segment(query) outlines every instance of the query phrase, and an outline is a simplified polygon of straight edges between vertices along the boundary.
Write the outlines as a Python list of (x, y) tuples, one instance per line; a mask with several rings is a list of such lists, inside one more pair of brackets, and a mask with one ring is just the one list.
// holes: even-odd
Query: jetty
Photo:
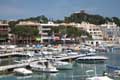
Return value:
[[(0, 66), (0, 71), (11, 71), (15, 68), (17, 68), (29, 66), (30, 62), (34, 62), (32, 61), (24, 63), (22, 63), (9, 65), (4, 66)], [(57, 60), (64, 61), (65, 60), (69, 60), (67, 61), (71, 60), (76, 59), (76, 58), (86, 56), (85, 54), (81, 54), (79, 55), (73, 56), (69, 56), (58, 58), (55, 59)], [(39, 59), (38, 60), (39, 62)], [(41, 61), (42, 61), (42, 60), (41, 59)]]
[(17, 53), (2, 53), (1, 55), (0, 53), (0, 58), (4, 57), (13, 56), (17, 56), (18, 55), (19, 56), (23, 54)]
[(0, 71), (4, 71), (9, 70), (7, 71), (12, 70), (15, 68), (25, 67), (29, 65), (29, 63), (24, 63), (20, 64), (15, 64), (3, 66), (0, 66)]

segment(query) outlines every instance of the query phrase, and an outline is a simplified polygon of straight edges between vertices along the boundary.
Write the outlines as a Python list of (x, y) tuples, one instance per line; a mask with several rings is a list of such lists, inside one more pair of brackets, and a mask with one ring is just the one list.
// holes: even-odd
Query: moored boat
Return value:
[(24, 68), (17, 68), (13, 70), (16, 74), (21, 75), (28, 75), (32, 74), (32, 71), (28, 70)]
[(72, 69), (73, 68), (73, 64), (69, 62), (57, 61), (56, 62), (55, 60), (54, 65), (57, 69), (68, 70)]
[(79, 62), (86, 63), (104, 63), (104, 61), (108, 59), (107, 57), (103, 56), (83, 56), (85, 57), (81, 57), (77, 58), (78, 63)]
[(33, 69), (31, 70), (44, 72), (49, 72), (54, 73), (59, 71), (56, 69), (57, 68), (53, 66), (51, 62), (50, 64), (50, 62), (45, 60), (46, 61), (38, 61), (30, 63), (30, 67)]

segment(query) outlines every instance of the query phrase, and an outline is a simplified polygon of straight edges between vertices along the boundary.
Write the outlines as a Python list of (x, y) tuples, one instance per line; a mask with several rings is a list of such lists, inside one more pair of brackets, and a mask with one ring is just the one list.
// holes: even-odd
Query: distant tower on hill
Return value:
[(73, 13), (77, 14), (82, 13), (86, 13), (85, 10), (81, 10)]
[(80, 13), (85, 13), (85, 10), (80, 10)]

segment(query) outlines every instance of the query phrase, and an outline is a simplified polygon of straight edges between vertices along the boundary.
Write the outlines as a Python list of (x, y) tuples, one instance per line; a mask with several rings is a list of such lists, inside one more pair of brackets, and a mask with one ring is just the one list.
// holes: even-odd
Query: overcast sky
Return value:
[(65, 17), (63, 16), (68, 16), (72, 13), (75, 12), (79, 12), (81, 10), (87, 10), (85, 11), (93, 14), (99, 14), (103, 16), (113, 17), (114, 16), (120, 17), (120, 0), (0, 0), (0, 19), (15, 19), (26, 18), (35, 16), (44, 15), (51, 19), (51, 18), (56, 19), (62, 19)]

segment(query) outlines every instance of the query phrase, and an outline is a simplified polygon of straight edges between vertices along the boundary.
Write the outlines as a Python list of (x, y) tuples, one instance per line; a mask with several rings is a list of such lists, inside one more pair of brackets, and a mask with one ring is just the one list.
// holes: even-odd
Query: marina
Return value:
[(0, 0), (0, 58), (0, 80), (120, 80), (120, 13), (119, 6), (120, 0), (62, 0), (7, 0)]
[[(55, 53), (53, 54), (47, 54), (43, 56), (45, 57), (40, 57), (44, 55), (36, 56), (35, 54), (33, 58), (33, 56), (18, 56), (16, 57), (21, 59), (20, 61), (15, 60), (14, 59), (15, 63), (11, 65), (8, 65), (0, 66), (0, 71), (4, 73), (6, 71), (10, 74), (12, 78), (15, 78), (15, 80), (19, 79), (17, 77), (21, 77), (8, 72), (14, 72), (14, 69), (21, 68), (25, 68), (29, 67), (29, 69), (33, 71), (32, 75), (29, 75), (28, 79), (26, 76), (25, 80), (29, 79), (29, 77), (36, 80), (38, 76), (36, 75), (38, 75), (42, 76), (38, 78), (44, 78), (42, 77), (46, 78), (43, 76), (47, 76), (49, 78), (47, 79), (55, 80), (59, 80), (59, 76), (61, 76), (61, 80), (63, 78), (65, 80), (69, 79), (71, 80), (75, 79), (73, 80), (86, 80), (88, 76), (87, 74), (86, 76), (86, 71), (92, 69), (90, 70), (94, 70), (94, 65), (98, 66), (97, 67), (96, 70), (96, 74), (100, 76), (102, 76), (104, 71), (108, 72), (107, 71), (106, 63), (107, 64), (111, 64), (115, 65), (115, 62), (114, 64), (108, 60), (113, 60), (114, 62), (114, 59), (113, 59), (115, 55), (114, 54), (120, 55), (116, 53), (118, 52), (116, 51), (120, 51), (115, 49), (113, 52), (103, 52), (105, 53), (97, 52), (91, 52), (75, 54), (79, 52), (76, 52), (73, 56), (73, 53), (71, 56), (69, 52), (69, 55), (65, 55), (60, 57), (61, 54), (59, 55), (55, 55)], [(79, 59), (83, 59), (87, 62), (80, 62), (76, 61)], [(96, 59), (101, 60), (102, 60), (102, 63), (94, 63), (98, 60)], [(64, 65), (69, 64), (66, 62), (65, 64), (64, 60), (65, 61), (72, 63), (67, 66)], [(111, 77), (115, 80), (117, 80), (116, 77)], [(85, 63), (88, 62), (90, 61), (93, 63)], [(71, 74), (67, 76), (68, 73), (73, 73)], [(93, 79), (94, 80), (93, 78), (89, 78), (88, 80), (89, 80)], [(7, 74), (6, 77), (4, 76), (3, 78), (7, 78)], [(51, 57), (51, 55), (54, 55), (54, 57)], [(49, 65), (49, 63), (47, 64), (48, 60), (50, 63)], [(56, 68), (54, 69), (53, 70), (52, 72), (52, 67), (53, 68)], [(60, 64), (55, 63), (53, 62), (57, 62)], [(63, 54), (65, 54), (65, 52), (61, 53)], [(57, 67), (55, 67), (51, 66), (53, 65)], [(38, 63), (39, 63), (39, 65), (35, 64)], [(55, 57), (55, 56), (59, 56), (59, 57)], [(9, 58), (13, 58), (15, 57), (11, 57)], [(44, 69), (42, 68), (46, 68), (46, 70)], [(21, 78), (22, 80), (25, 78)], [(23, 57), (25, 59), (22, 59)], [(1, 77), (3, 75), (2, 73)], [(64, 76), (61, 75), (65, 74), (64, 75)], [(10, 77), (9, 74), (8, 77)], [(51, 69), (50, 71), (48, 70)], [(100, 71), (98, 70), (101, 69)], [(94, 72), (93, 75), (94, 77)], [(107, 79), (106, 76), (105, 78)], [(54, 78), (56, 79), (51, 79)], [(16, 76), (16, 78), (14, 77)], [(2, 77), (0, 78), (2, 79)], [(105, 56), (107, 57), (104, 57)], [(116, 61), (116, 58), (115, 59)], [(62, 62), (63, 60), (63, 63)], [(55, 64), (52, 64), (53, 63)], [(43, 64), (45, 65), (42, 65)], [(49, 71), (46, 71), (47, 70)], [(103, 80), (103, 77), (102, 78)]]

